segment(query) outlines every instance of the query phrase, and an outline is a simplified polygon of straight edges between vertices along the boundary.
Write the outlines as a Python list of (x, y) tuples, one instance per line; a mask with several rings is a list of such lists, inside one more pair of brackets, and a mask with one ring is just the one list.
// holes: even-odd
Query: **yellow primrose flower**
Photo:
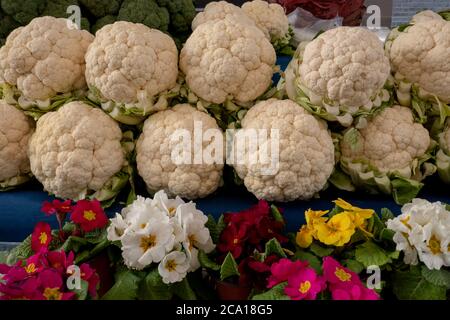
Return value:
[(315, 211), (311, 209), (309, 209), (305, 212), (305, 216), (307, 224), (307, 225), (312, 226), (314, 223), (319, 222), (326, 222), (327, 218), (323, 217), (325, 215), (329, 213), (329, 211)]
[(307, 248), (312, 244), (313, 238), (313, 230), (308, 227), (307, 225), (303, 225), (299, 232), (297, 233), (296, 238), (296, 243), (302, 248)]
[(355, 232), (355, 227), (348, 213), (341, 213), (334, 216), (326, 223), (316, 225), (317, 233), (317, 237), (319, 241), (327, 245), (342, 246), (350, 241), (351, 237)]
[(372, 217), (375, 212), (373, 209), (364, 209), (357, 207), (354, 206), (344, 200), (340, 198), (338, 198), (338, 199), (334, 201), (334, 203), (345, 211), (353, 213), (364, 220), (366, 220)]

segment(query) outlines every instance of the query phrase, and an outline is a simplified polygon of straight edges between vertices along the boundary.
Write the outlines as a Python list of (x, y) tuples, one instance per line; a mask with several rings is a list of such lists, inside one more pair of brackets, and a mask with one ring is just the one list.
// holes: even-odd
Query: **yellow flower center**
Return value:
[(237, 238), (236, 237), (233, 241), (233, 244), (236, 245), (239, 243), (239, 239)]
[(48, 238), (47, 234), (45, 232), (41, 232), (39, 238), (39, 240), (40, 244), (45, 245), (48, 239)]
[(166, 263), (165, 268), (170, 272), (174, 272), (176, 269), (177, 265), (175, 261), (173, 260), (168, 260)]
[(404, 225), (409, 229), (411, 229), (411, 226), (409, 224), (410, 216), (408, 216), (405, 218), (400, 220), (400, 222)]
[(144, 252), (145, 252), (150, 249), (156, 245), (156, 236), (152, 235), (148, 235), (150, 236), (142, 237), (141, 240), (140, 247), (141, 247)]
[(335, 276), (340, 280), (344, 282), (350, 281), (351, 277), (351, 274), (347, 273), (346, 271), (341, 268), (337, 267), (335, 272)]
[(177, 209), (173, 207), (169, 207), (171, 208), (168, 208), (168, 212), (170, 217), (171, 217), (175, 214), (176, 210)]
[(310, 289), (311, 288), (311, 284), (310, 281), (306, 281), (301, 283), (299, 288), (299, 292), (303, 294), (307, 293)]
[(148, 225), (144, 223), (143, 223), (140, 225), (141, 229), (146, 229), (144, 228)]
[(43, 292), (44, 297), (48, 300), (61, 300), (62, 296), (62, 294), (59, 290), (59, 288), (45, 288), (44, 293)]
[(194, 245), (197, 241), (195, 235), (192, 234), (188, 236), (189, 243), (189, 247), (191, 251)]
[(36, 272), (36, 267), (34, 263), (32, 263), (28, 265), (24, 268), (25, 270), (28, 274), (32, 274), (32, 273)]
[(84, 219), (86, 219), (88, 221), (92, 221), (96, 219), (96, 213), (91, 210), (86, 210), (88, 211), (84, 211), (83, 215)]
[(436, 255), (441, 253), (441, 244), (439, 240), (439, 238), (438, 240), (434, 234), (430, 239), (428, 245), (428, 247), (433, 254)]

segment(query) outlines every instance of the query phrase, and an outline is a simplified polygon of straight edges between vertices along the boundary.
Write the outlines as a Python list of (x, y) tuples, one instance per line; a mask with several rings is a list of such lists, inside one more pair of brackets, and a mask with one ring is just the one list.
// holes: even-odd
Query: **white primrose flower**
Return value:
[(110, 220), (110, 224), (107, 229), (107, 239), (110, 241), (120, 241), (122, 238), (126, 230), (129, 226), (125, 220), (124, 220), (122, 215), (118, 213), (116, 213), (116, 217), (111, 219)]
[(140, 217), (144, 215), (147, 215), (147, 212), (151, 210), (152, 205), (152, 199), (145, 198), (141, 196), (137, 196), (137, 198), (134, 202), (123, 209), (122, 208), (121, 214), (124, 220), (130, 225), (134, 223)]
[(141, 270), (153, 263), (157, 263), (164, 259), (166, 253), (172, 251), (175, 243), (175, 238), (172, 225), (168, 222), (163, 222), (152, 219), (144, 229), (138, 231), (130, 232), (124, 234), (122, 240), (122, 255), (127, 266), (138, 270)]
[(397, 246), (397, 250), (403, 251), (405, 255), (404, 260), (406, 264), (416, 265), (420, 259), (429, 269), (435, 269), (439, 270), (442, 266), (450, 266), (450, 252), (449, 248), (450, 238), (450, 213), (443, 204), (439, 202), (431, 203), (422, 199), (414, 199), (411, 203), (404, 205), (402, 209), (402, 215), (387, 222), (387, 227), (395, 232), (393, 239)]
[(159, 274), (160, 274), (164, 283), (168, 284), (182, 281), (186, 276), (189, 268), (189, 262), (188, 258), (185, 253), (178, 251), (174, 251), (165, 256), (161, 262), (158, 267)]
[(152, 205), (157, 208), (164, 212), (164, 213), (170, 217), (171, 217), (175, 216), (177, 209), (180, 205), (185, 204), (185, 202), (179, 197), (178, 196), (174, 199), (169, 199), (168, 196), (164, 190), (161, 190), (156, 193), (152, 201)]

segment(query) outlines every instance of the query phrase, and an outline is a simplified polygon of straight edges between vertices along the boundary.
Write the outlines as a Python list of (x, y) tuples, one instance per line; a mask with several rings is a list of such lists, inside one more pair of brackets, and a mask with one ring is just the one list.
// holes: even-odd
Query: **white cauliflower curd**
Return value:
[(363, 127), (365, 120), (360, 123), (355, 118), (362, 119), (371, 115), (380, 107), (387, 105), (392, 105), (390, 91), (391, 85), (388, 80), (390, 73), (389, 61), (384, 52), (382, 43), (375, 34), (365, 28), (345, 27), (339, 27), (325, 32), (315, 39), (308, 43), (301, 43), (285, 74), (285, 89), (290, 99), (296, 102), (309, 111), (329, 121), (337, 121), (346, 128), (354, 122)]
[[(421, 181), (427, 176), (435, 172), (435, 166), (428, 162), (431, 158), (430, 152), (433, 144), (428, 131), (420, 123), (416, 123), (411, 110), (401, 106), (395, 106), (386, 109), (371, 119), (365, 128), (359, 130), (353, 127), (346, 130), (340, 142), (340, 168), (349, 176), (347, 184), (374, 193), (392, 194), (398, 203), (407, 203), (417, 195), (423, 185)], [(335, 181), (330, 179), (338, 188), (344, 181)]]
[(267, 1), (257, 0), (245, 2), (242, 6), (242, 9), (271, 40), (271, 42), (277, 51), (282, 48), (288, 45), (293, 35), (293, 32), (289, 24), (289, 21), (284, 9), (281, 5), (274, 3), (268, 3)]
[(56, 109), (64, 103), (83, 95), (86, 88), (86, 84), (84, 75), (85, 69), (85, 55), (87, 48), (95, 37), (88, 32), (69, 28), (67, 19), (48, 17), (40, 17), (32, 20), (27, 26), (16, 29), (8, 37), (5, 44), (0, 50), (0, 96), (11, 104), (17, 105), (36, 119), (44, 113)]
[(392, 31), (387, 40), (385, 47), (391, 63), (396, 84), (398, 101), (403, 105), (413, 108), (418, 118), (422, 123), (426, 123), (428, 115), (440, 117), (440, 123), (442, 127), (449, 112), (450, 92), (450, 21), (446, 21), (440, 15), (428, 10), (415, 15), (408, 25), (398, 27)]
[(262, 32), (255, 26), (239, 23), (233, 16), (227, 16), (223, 20), (207, 22), (196, 28), (183, 47), (180, 58), (180, 67), (185, 75), (187, 84), (194, 94), (208, 103), (221, 105), (232, 101), (239, 105), (244, 105), (252, 102), (265, 93), (271, 84), (276, 60), (275, 50)]
[(72, 102), (65, 105), (56, 112), (47, 113), (38, 120), (35, 132), (30, 140), (28, 153), (30, 160), (32, 173), (43, 185), (45, 190), (58, 197), (68, 199), (77, 200), (87, 198), (94, 198), (101, 201), (111, 200), (120, 191), (128, 177), (120, 171), (126, 166), (125, 150), (121, 146), (122, 133), (117, 123), (101, 110), (80, 102)]
[[(214, 119), (206, 113), (197, 110), (188, 104), (181, 104), (167, 110), (159, 112), (149, 117), (145, 122), (143, 132), (137, 143), (137, 166), (139, 174), (144, 180), (150, 193), (154, 193), (160, 190), (164, 190), (171, 196), (178, 196), (189, 199), (203, 198), (212, 193), (218, 188), (221, 182), (224, 159), (220, 157), (217, 161), (204, 161), (204, 157), (200, 158), (200, 163), (196, 163), (195, 159), (196, 155), (206, 152), (222, 139), (220, 145), (223, 149), (223, 134)], [(189, 150), (179, 151), (188, 157), (187, 161), (173, 157), (182, 156), (177, 151), (181, 142), (174, 135), (186, 133), (191, 140), (187, 142)], [(201, 139), (209, 131), (217, 134), (213, 139)], [(196, 133), (203, 136), (195, 137)], [(200, 142), (195, 142), (198, 137)]]
[(199, 12), (195, 17), (192, 23), (192, 28), (193, 32), (198, 26), (207, 22), (216, 22), (230, 16), (236, 17), (236, 22), (249, 24), (254, 25), (255, 23), (241, 8), (233, 4), (226, 1), (212, 1), (207, 4), (202, 12)]
[(27, 154), (28, 141), (34, 129), (34, 122), (21, 111), (0, 99), (0, 191), (8, 190), (21, 184), (29, 180), (31, 174), (29, 160)]
[(96, 102), (117, 121), (132, 125), (142, 122), (148, 114), (167, 108), (169, 96), (174, 93), (170, 90), (176, 90), (178, 73), (178, 51), (173, 39), (159, 30), (151, 29), (144, 25), (121, 21), (104, 27), (97, 32), (94, 42), (90, 45), (86, 54), (86, 80), (90, 90), (90, 97)]
[[(327, 181), (333, 171), (334, 163), (334, 148), (332, 139), (325, 122), (317, 119), (307, 111), (290, 100), (281, 100), (272, 99), (260, 102), (250, 109), (242, 121), (242, 130), (257, 129), (255, 130), (265, 129), (270, 137), (268, 142), (258, 143), (256, 150), (246, 144), (244, 149), (238, 149), (237, 142), (233, 144), (236, 148), (237, 160), (234, 167), (238, 175), (244, 182), (247, 189), (259, 199), (284, 202), (298, 200), (309, 200), (327, 185)], [(251, 161), (252, 154), (260, 154), (261, 150), (270, 149), (267, 144), (272, 145), (272, 139), (277, 139), (274, 132), (278, 132), (279, 142), (279, 155), (274, 148), (271, 152), (275, 162), (265, 164), (261, 161)], [(278, 167), (278, 170), (266, 171), (271, 167)]]

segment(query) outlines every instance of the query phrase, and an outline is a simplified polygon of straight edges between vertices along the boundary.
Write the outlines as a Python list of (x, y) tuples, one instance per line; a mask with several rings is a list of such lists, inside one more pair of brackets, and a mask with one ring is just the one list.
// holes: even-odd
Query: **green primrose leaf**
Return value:
[(240, 276), (239, 269), (238, 271), (238, 266), (232, 254), (228, 253), (221, 267), (220, 272), (220, 280), (223, 281), (228, 278), (235, 276)]

